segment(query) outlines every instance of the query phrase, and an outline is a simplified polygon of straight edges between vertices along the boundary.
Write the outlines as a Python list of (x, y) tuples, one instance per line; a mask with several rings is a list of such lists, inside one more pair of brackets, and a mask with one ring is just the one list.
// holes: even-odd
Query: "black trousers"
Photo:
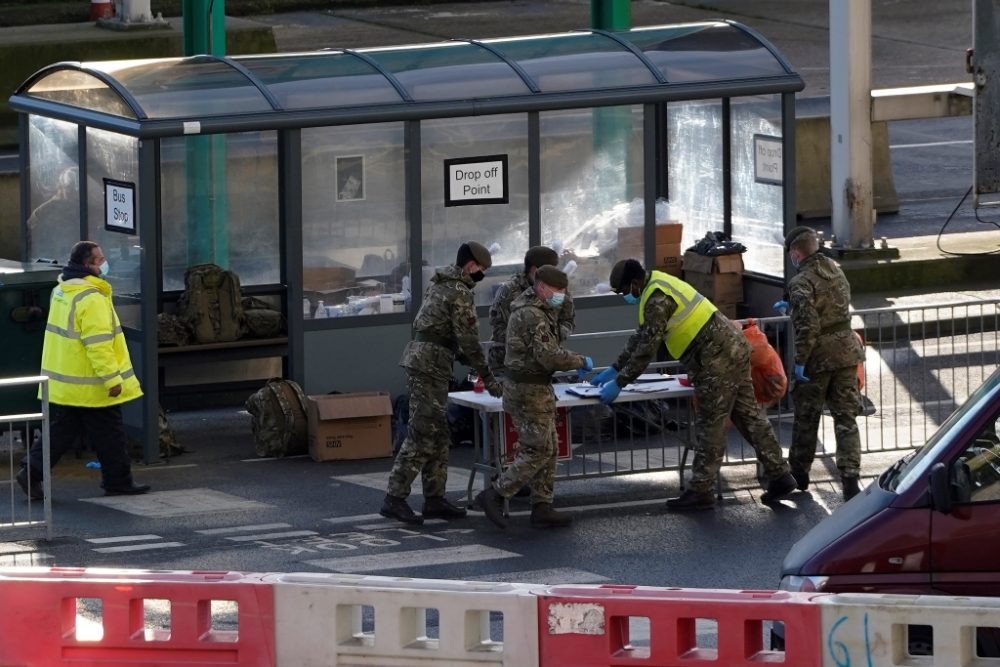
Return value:
[[(127, 439), (123, 425), (121, 405), (98, 408), (87, 408), (50, 404), (50, 460), (53, 467), (65, 453), (73, 449), (78, 438), (82, 436), (95, 452), (101, 465), (102, 487), (106, 489), (120, 489), (132, 486), (131, 461), (127, 448)], [(41, 483), (43, 466), (42, 444), (40, 439), (32, 445), (28, 455), (29, 471), (33, 483)]]

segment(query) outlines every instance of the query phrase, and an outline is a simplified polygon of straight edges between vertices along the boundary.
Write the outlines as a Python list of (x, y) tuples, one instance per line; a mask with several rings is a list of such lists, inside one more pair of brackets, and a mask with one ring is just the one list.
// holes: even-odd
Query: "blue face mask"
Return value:
[(560, 308), (563, 304), (565, 300), (565, 293), (553, 293), (547, 300), (548, 305), (554, 308)]
[(631, 305), (638, 305), (640, 301), (640, 298), (636, 296), (631, 293), (626, 293), (623, 297), (626, 302)]
[(102, 278), (108, 276), (109, 272), (109, 264), (106, 259), (99, 267), (100, 275)]
[(794, 259), (790, 257), (790, 263), (792, 264), (793, 268), (798, 269), (800, 265), (800, 263)]

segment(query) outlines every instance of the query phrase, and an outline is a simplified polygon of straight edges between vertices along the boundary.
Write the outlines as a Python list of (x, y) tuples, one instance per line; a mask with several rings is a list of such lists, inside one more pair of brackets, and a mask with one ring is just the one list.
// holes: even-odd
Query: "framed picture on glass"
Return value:
[(365, 199), (365, 188), (364, 155), (340, 156), (335, 159), (335, 177), (337, 189), (337, 201), (356, 201)]

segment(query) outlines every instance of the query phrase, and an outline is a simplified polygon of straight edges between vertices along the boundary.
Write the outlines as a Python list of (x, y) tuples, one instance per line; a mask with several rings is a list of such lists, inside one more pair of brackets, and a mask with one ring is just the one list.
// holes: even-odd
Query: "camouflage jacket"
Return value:
[(512, 302), (506, 337), (505, 365), (509, 371), (540, 375), (582, 368), (585, 362), (584, 357), (561, 346), (558, 315), (554, 309), (546, 304), (529, 288), (524, 291)]
[(487, 382), (492, 380), (479, 340), (478, 320), (475, 309), (472, 288), (476, 284), (455, 265), (438, 268), (432, 277), (413, 325), (415, 334), (425, 333), (438, 338), (452, 342), (451, 347), (432, 342), (410, 341), (404, 349), (399, 365), (410, 370), (444, 379), (451, 379), (453, 375), (453, 366), (456, 356), (475, 370)]
[(821, 253), (815, 253), (802, 261), (798, 273), (789, 280), (788, 291), (795, 342), (795, 364), (804, 365), (806, 374), (826, 371), (853, 366), (863, 359), (863, 349), (850, 327), (850, 286), (842, 270), (836, 262)]
[(667, 336), (667, 324), (677, 308), (676, 302), (665, 294), (656, 290), (648, 299), (645, 305), (645, 322), (630, 336), (625, 347), (613, 365), (619, 372), (617, 380), (619, 386), (624, 386), (634, 381), (645, 369), (654, 358), (658, 347)]
[[(521, 272), (511, 276), (508, 280), (500, 285), (495, 294), (489, 313), (490, 322), (492, 330), (488, 356), (489, 367), (495, 375), (504, 371), (504, 359), (506, 352), (506, 335), (512, 304), (525, 290), (531, 287), (528, 277)], [(558, 314), (559, 339), (564, 343), (575, 330), (575, 307), (571, 296), (567, 292), (565, 300)]]

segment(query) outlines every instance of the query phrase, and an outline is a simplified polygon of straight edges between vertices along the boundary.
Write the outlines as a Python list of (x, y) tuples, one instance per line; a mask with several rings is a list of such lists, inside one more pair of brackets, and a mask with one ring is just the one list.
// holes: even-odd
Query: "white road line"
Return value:
[(951, 145), (972, 144), (974, 140), (953, 140), (949, 141), (929, 142), (924, 143), (898, 144), (890, 145), (890, 149), (903, 148), (915, 148), (934, 147)]
[(140, 468), (143, 473), (152, 471), (173, 470), (185, 468), (198, 467), (199, 464), (191, 463), (187, 464), (167, 465), (159, 466), (160, 465), (144, 467)]
[(291, 459), (304, 458), (310, 455), (307, 454), (303, 454), (299, 455), (295, 455), (282, 457), (264, 457), (248, 459), (243, 459), (239, 461), (244, 462), (253, 463), (265, 461), (272, 461), (282, 459)]
[(513, 583), (546, 584), (550, 585), (569, 584), (578, 584), (601, 583), (609, 581), (609, 578), (598, 574), (573, 568), (553, 568), (547, 569), (498, 573), (486, 575), (464, 577), (463, 580), (490, 582)]
[(272, 523), (270, 524), (264, 524), (228, 527), (198, 530), (194, 531), (199, 534), (208, 535), (214, 535), (245, 532), (255, 530), (270, 530), (280, 528), (285, 528), (292, 527), (288, 523)]
[(277, 539), (295, 537), (314, 536), (319, 534), (313, 531), (304, 530), (300, 531), (290, 531), (275, 533), (268, 533), (227, 537), (227, 540), (238, 542), (247, 542), (251, 541)]
[(41, 561), (50, 560), (55, 559), (52, 555), (40, 552), (22, 552), (18, 553), (8, 553), (0, 554), (0, 567), (16, 567), (33, 566), (42, 565)]
[(86, 539), (85, 541), (95, 544), (106, 544), (143, 541), (163, 539), (161, 536), (152, 534), (147, 534), (143, 535), (135, 535)]
[(180, 547), (185, 546), (182, 542), (165, 542), (150, 544), (125, 546), (109, 547), (93, 549), (93, 551), (100, 553), (115, 553), (136, 551), (160, 549)]
[(460, 546), (418, 550), (384, 554), (380, 555), (376, 554), (344, 558), (330, 558), (304, 561), (309, 564), (336, 572), (347, 573), (381, 572), (387, 570), (416, 568), (431, 565), (466, 563), (481, 561), (521, 557), (521, 554), (476, 544)]
[[(365, 530), (371, 530), (385, 528), (397, 528), (403, 525), (405, 525), (396, 520), (387, 520), (382, 522), (362, 524), (358, 524), (352, 527)], [(449, 522), (445, 519), (425, 519), (423, 525), (426, 526), (430, 526), (446, 524)]]
[(350, 516), (325, 518), (323, 521), (335, 524), (351, 523), (356, 522), (369, 522), (374, 520), (378, 520), (383, 518), (380, 514), (374, 513), (372, 514), (367, 514)]

